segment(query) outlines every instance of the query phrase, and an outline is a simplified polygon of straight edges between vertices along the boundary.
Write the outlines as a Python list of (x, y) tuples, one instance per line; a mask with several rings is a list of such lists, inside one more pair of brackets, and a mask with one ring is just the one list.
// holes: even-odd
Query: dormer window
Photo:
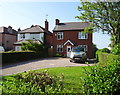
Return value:
[(57, 35), (57, 40), (62, 40), (63, 38), (63, 32), (58, 32)]
[(78, 35), (78, 39), (88, 39), (88, 33), (79, 32)]

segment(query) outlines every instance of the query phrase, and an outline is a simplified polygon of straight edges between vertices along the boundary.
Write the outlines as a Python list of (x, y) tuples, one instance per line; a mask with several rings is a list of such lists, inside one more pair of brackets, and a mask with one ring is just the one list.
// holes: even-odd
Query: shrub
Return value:
[(99, 64), (103, 65), (115, 63), (118, 61), (119, 57), (119, 55), (114, 55), (107, 53), (101, 52), (99, 49), (96, 53), (97, 57), (96, 56), (97, 60), (98, 62), (99, 60)]
[(28, 43), (22, 43), (21, 49), (24, 51), (28, 51), (31, 50), (29, 51), (34, 51), (38, 57), (46, 57), (48, 55), (48, 51), (46, 46), (37, 42), (34, 42), (30, 40), (28, 40)]
[(54, 57), (62, 57), (62, 55), (57, 53), (57, 54), (54, 55)]
[(110, 53), (110, 50), (107, 48), (102, 48), (104, 49), (99, 49), (99, 51), (106, 53)]
[(118, 95), (120, 93), (119, 89), (120, 90), (120, 65), (118, 61), (117, 63), (116, 63), (109, 65), (105, 66), (104, 68), (100, 66), (93, 66), (89, 67), (92, 69), (90, 70), (85, 69), (85, 73), (87, 77), (86, 78), (82, 78), (81, 76), (81, 79), (83, 83), (82, 90), (81, 88), (82, 92), (82, 93), (91, 94), (109, 94), (107, 93), (114, 95)]
[(24, 81), (25, 83), (29, 83), (35, 87), (39, 88), (39, 90), (43, 91), (41, 92), (46, 92), (46, 93), (50, 91), (56, 92), (57, 90), (57, 92), (62, 90), (63, 88), (63, 80), (64, 76), (63, 75), (60, 77), (55, 76), (51, 76), (47, 71), (42, 71), (40, 72), (27, 72), (23, 74), (19, 74), (17, 77), (18, 79)]
[(96, 45), (94, 44), (92, 45), (93, 51), (93, 55), (94, 59), (96, 56), (96, 52), (98, 49)]
[(116, 55), (120, 54), (120, 44), (115, 45), (112, 49), (111, 52), (111, 53)]
[(2, 61), (3, 65), (6, 63), (18, 62), (25, 61), (32, 59), (38, 58), (37, 57), (36, 55), (35, 52), (31, 51), (26, 52), (28, 51), (19, 51), (21, 52), (16, 51), (14, 52), (7, 52), (1, 53), (2, 55)]

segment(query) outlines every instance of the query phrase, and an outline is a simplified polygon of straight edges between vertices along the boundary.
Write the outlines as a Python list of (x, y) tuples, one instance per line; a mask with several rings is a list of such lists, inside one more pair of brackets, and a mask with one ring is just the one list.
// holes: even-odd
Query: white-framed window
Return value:
[(20, 34), (20, 38), (23, 39), (25, 38), (25, 34)]
[(63, 32), (58, 32), (57, 35), (57, 40), (62, 40), (63, 38)]
[(88, 33), (78, 32), (78, 39), (88, 39)]
[(84, 48), (84, 51), (89, 51), (87, 49), (87, 45), (77, 45), (80, 47)]
[(63, 52), (63, 45), (57, 45), (57, 52)]
[(15, 49), (15, 51), (21, 51), (21, 46), (16, 46)]

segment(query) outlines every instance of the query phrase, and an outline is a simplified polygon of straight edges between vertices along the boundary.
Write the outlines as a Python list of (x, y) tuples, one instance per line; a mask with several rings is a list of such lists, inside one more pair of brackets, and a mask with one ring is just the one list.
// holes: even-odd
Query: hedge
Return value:
[(17, 62), (26, 61), (32, 59), (38, 58), (35, 52), (5, 52), (0, 54), (1, 55), (2, 54), (2, 61), (3, 65), (6, 63), (10, 63)]
[(115, 55), (107, 53), (102, 52), (98, 50), (96, 53), (97, 61), (99, 61), (100, 64), (103, 65), (114, 63), (118, 62), (120, 58), (120, 55)]

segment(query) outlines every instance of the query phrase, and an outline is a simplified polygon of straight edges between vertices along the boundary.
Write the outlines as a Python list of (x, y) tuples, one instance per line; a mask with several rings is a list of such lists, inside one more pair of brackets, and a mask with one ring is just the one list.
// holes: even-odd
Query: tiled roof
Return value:
[(7, 27), (2, 26), (1, 28), (0, 26), (0, 33), (7, 34), (17, 35), (17, 31), (13, 29), (12, 30), (11, 32), (9, 31)]
[(42, 27), (38, 25), (34, 25), (36, 26), (31, 26), (31, 27), (23, 30), (18, 33), (37, 33), (44, 32), (45, 29)]
[[(42, 27), (38, 25), (33, 26), (35, 25), (30, 26), (32, 27), (19, 31), (19, 33), (44, 33), (45, 32), (45, 28)], [(49, 31), (48, 31), (45, 33), (51, 34), (53, 34)]]
[(72, 22), (68, 23), (60, 23), (54, 27), (56, 28), (53, 29), (53, 31), (57, 31), (70, 30), (82, 30), (86, 28), (87, 27), (89, 27), (90, 23), (88, 22)]

